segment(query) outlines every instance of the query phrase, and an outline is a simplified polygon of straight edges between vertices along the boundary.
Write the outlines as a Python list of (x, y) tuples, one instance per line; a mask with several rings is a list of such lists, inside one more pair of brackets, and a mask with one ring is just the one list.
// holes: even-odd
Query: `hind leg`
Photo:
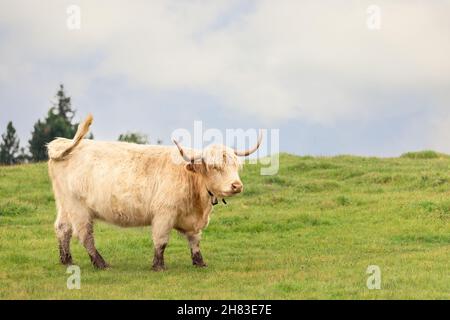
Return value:
[(60, 261), (63, 265), (69, 265), (73, 263), (71, 254), (70, 249), (70, 243), (72, 235), (73, 230), (72, 229), (72, 225), (69, 220), (66, 212), (59, 208), (57, 218), (54, 226), (59, 245)]
[(76, 214), (72, 215), (71, 220), (76, 233), (80, 241), (86, 249), (92, 263), (96, 268), (101, 269), (105, 269), (109, 266), (97, 250), (95, 246), (94, 235), (94, 231), (93, 220), (89, 213), (90, 212), (86, 209), (78, 207)]
[(78, 232), (78, 236), (80, 241), (86, 249), (90, 258), (91, 262), (93, 266), (99, 269), (105, 269), (109, 266), (100, 254), (96, 248), (95, 245), (93, 229), (93, 225), (92, 221), (88, 221), (77, 226)]

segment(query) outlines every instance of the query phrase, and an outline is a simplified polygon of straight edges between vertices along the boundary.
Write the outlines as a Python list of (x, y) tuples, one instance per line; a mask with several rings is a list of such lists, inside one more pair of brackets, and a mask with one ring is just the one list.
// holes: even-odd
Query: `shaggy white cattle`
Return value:
[(174, 228), (186, 236), (190, 246), (193, 265), (201, 267), (206, 266), (201, 255), (199, 245), (202, 230), (207, 226), (212, 209), (218, 198), (224, 198), (242, 192), (243, 186), (238, 173), (240, 166), (237, 156), (246, 156), (257, 150), (263, 138), (260, 133), (257, 145), (248, 151), (240, 152), (222, 145), (210, 145), (201, 152), (193, 150), (185, 150), (175, 141), (176, 147), (164, 146), (146, 146), (120, 142), (103, 142), (82, 139), (87, 133), (92, 122), (91, 115), (81, 123), (73, 140), (58, 138), (48, 144), (49, 164), (49, 174), (52, 181), (57, 207), (57, 218), (55, 224), (56, 235), (59, 241), (60, 259), (63, 264), (71, 264), (70, 239), (74, 233), (86, 249), (94, 266), (102, 269), (108, 266), (94, 245), (93, 224), (96, 219), (124, 227), (151, 225), (155, 250), (153, 264), (153, 270), (164, 270), (164, 251), (169, 239), (170, 231)]

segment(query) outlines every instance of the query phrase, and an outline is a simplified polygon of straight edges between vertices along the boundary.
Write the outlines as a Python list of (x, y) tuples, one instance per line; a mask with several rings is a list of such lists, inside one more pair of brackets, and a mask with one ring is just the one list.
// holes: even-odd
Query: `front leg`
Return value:
[(166, 243), (156, 246), (155, 244), (155, 249), (153, 263), (152, 267), (153, 271), (162, 271), (166, 269), (164, 261), (164, 251), (167, 245)]
[(200, 246), (199, 246), (201, 238), (201, 233), (197, 233), (197, 234), (190, 235), (186, 235), (188, 240), (191, 252), (191, 256), (193, 265), (197, 267), (205, 267), (207, 266), (203, 259), (202, 255), (200, 251)]
[(166, 247), (168, 243), (170, 232), (172, 228), (171, 224), (167, 221), (163, 221), (154, 221), (152, 228), (152, 236), (155, 250), (154, 252), (154, 256), (152, 269), (155, 271), (160, 271), (165, 270), (164, 256), (164, 252)]

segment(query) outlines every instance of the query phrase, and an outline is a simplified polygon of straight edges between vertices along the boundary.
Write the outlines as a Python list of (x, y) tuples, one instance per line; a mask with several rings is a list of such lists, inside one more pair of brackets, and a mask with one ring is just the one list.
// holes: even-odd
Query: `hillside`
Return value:
[[(150, 270), (153, 251), (148, 228), (121, 229), (101, 223), (95, 225), (96, 240), (99, 250), (112, 267), (105, 271), (94, 270), (84, 249), (76, 241), (72, 242), (74, 261), (82, 268), (81, 290), (68, 290), (66, 268), (58, 264), (58, 253), (53, 227), (55, 208), (45, 163), (0, 168), (0, 298), (116, 298), (159, 299), (163, 298), (267, 299), (344, 298), (368, 299), (391, 298), (448, 298), (450, 285), (450, 160), (447, 156), (431, 152), (407, 154), (403, 157), (386, 159), (343, 156), (324, 158), (300, 157), (284, 154), (280, 155), (280, 170), (277, 176), (260, 176), (258, 165), (246, 165), (242, 173), (245, 190), (244, 195), (228, 199), (228, 205), (217, 205), (203, 237), (202, 251), (209, 268), (199, 269), (192, 267), (186, 242), (174, 231), (166, 253), (167, 272), (155, 273)], [(381, 290), (369, 290), (366, 285), (368, 265), (379, 265), (382, 277)]]

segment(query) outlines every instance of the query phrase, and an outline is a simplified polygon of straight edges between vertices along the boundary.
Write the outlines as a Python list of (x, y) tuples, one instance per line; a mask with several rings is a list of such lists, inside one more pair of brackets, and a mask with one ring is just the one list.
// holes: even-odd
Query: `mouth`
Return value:
[(229, 197), (234, 196), (242, 192), (243, 191), (233, 191), (232, 190), (228, 191), (222, 192), (220, 196), (218, 197)]

